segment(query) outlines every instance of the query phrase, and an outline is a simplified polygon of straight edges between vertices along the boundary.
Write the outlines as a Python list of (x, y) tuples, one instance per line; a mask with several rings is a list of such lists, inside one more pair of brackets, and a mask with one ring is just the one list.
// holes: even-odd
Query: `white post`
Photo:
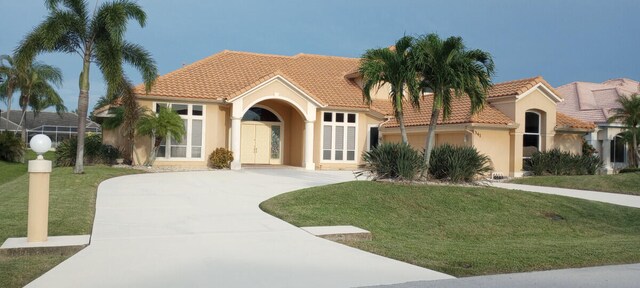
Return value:
[(315, 121), (305, 121), (305, 147), (304, 152), (305, 170), (315, 170), (315, 164), (313, 161), (313, 154), (314, 132), (314, 125)]
[(605, 174), (611, 174), (613, 170), (611, 164), (610, 154), (611, 152), (611, 141), (612, 140), (608, 139), (608, 135), (604, 135), (607, 137), (603, 139), (602, 150), (602, 155), (600, 155), (603, 162), (603, 169)]
[(231, 170), (241, 170), (240, 156), (241, 157), (240, 153), (241, 147), (241, 118), (232, 117), (231, 126), (231, 152), (232, 150), (234, 160), (231, 163)]

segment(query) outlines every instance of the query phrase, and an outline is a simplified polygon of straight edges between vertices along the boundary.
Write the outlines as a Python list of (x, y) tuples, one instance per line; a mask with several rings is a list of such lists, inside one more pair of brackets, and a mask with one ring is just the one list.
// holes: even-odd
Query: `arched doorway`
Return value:
[(282, 142), (284, 130), (284, 123), (281, 117), (275, 112), (266, 107), (254, 106), (247, 111), (242, 118), (241, 137), (241, 158), (240, 160), (242, 164), (283, 164)]

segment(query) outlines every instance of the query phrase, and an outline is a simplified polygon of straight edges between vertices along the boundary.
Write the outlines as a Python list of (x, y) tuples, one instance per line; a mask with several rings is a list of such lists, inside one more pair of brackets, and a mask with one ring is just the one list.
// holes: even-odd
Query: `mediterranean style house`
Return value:
[(625, 144), (620, 135), (624, 130), (623, 124), (617, 123), (608, 123), (607, 119), (613, 115), (612, 109), (621, 107), (616, 101), (620, 97), (630, 96), (635, 93), (640, 93), (640, 83), (634, 80), (623, 78), (607, 80), (602, 83), (580, 82), (574, 82), (566, 84), (555, 89), (563, 95), (565, 100), (558, 105), (558, 111), (582, 120), (595, 123), (598, 127), (586, 135), (585, 139), (597, 150), (603, 161), (605, 173), (612, 173), (614, 170), (623, 168), (628, 166), (628, 148)]
[[(141, 105), (155, 111), (162, 107), (167, 107), (177, 112), (183, 119), (187, 132), (182, 141), (167, 141), (162, 144), (155, 166), (206, 166), (209, 154), (217, 147), (229, 148), (235, 156), (230, 168), (239, 169), (244, 165), (260, 164), (297, 166), (307, 169), (354, 169), (362, 164), (361, 155), (382, 141), (400, 141), (398, 125), (394, 119), (388, 95), (389, 87), (383, 85), (373, 93), (371, 106), (364, 103), (362, 93), (362, 78), (357, 72), (360, 59), (304, 54), (289, 56), (270, 55), (233, 51), (223, 51), (159, 77), (152, 90), (146, 94), (142, 86), (136, 87), (136, 96)], [(463, 97), (455, 101), (451, 117), (445, 121), (440, 119), (436, 134), (436, 144), (472, 145), (490, 157), (494, 172), (510, 176), (522, 176), (522, 161), (535, 151), (557, 147), (580, 154), (582, 137), (594, 129), (593, 125), (558, 112), (556, 107), (563, 99), (541, 76), (496, 84), (489, 93), (488, 104), (480, 113), (471, 116), (469, 101)], [(424, 100), (419, 109), (405, 108), (410, 145), (420, 149), (424, 146), (431, 104), (429, 95), (425, 95)], [(151, 145), (151, 138), (137, 137), (134, 145), (139, 155), (147, 155)], [(103, 139), (107, 144), (120, 145), (122, 140), (118, 131), (104, 130)], [(109, 117), (109, 105), (93, 111), (96, 117)]]

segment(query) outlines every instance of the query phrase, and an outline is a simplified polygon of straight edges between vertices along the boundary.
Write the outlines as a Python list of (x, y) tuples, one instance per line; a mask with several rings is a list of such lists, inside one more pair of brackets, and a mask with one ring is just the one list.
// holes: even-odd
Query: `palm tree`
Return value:
[[(0, 78), (3, 78), (4, 80), (0, 85), (0, 99), (6, 100), (7, 107), (7, 111), (6, 118), (9, 119), (12, 101), (12, 97), (18, 80), (18, 70), (14, 63), (13, 57), (9, 55), (0, 55)], [(6, 121), (5, 131), (8, 131), (9, 121)]]
[(371, 90), (375, 88), (378, 89), (385, 84), (390, 84), (389, 96), (394, 110), (394, 114), (399, 124), (403, 143), (408, 144), (408, 139), (404, 123), (403, 110), (403, 103), (405, 96), (409, 96), (409, 101), (412, 105), (419, 100), (419, 83), (416, 72), (411, 60), (411, 48), (414, 38), (410, 36), (404, 36), (396, 42), (395, 46), (391, 48), (368, 49), (362, 56), (359, 68), (359, 72), (362, 76), (364, 81), (363, 90), (363, 96), (364, 100), (367, 104), (371, 104)]
[(469, 97), (471, 104), (471, 114), (476, 113), (484, 107), (487, 91), (492, 85), (491, 77), (494, 73), (494, 65), (491, 55), (487, 52), (480, 50), (467, 50), (461, 37), (450, 37), (443, 41), (437, 34), (429, 34), (418, 38), (413, 48), (414, 62), (421, 77), (421, 88), (432, 90), (433, 104), (428, 132), (426, 138), (425, 163), (428, 167), (435, 140), (435, 130), (441, 110), (443, 119), (448, 119), (451, 113), (451, 103), (454, 97)]
[(21, 71), (18, 77), (16, 88), (20, 90), (19, 105), (21, 108), (21, 116), (20, 125), (22, 128), (21, 136), (24, 142), (28, 142), (26, 130), (26, 116), (27, 108), (30, 107), (36, 116), (41, 111), (51, 106), (55, 107), (57, 113), (62, 113), (66, 111), (63, 100), (55, 90), (54, 86), (59, 87), (62, 83), (62, 73), (60, 69), (56, 67), (37, 62), (24, 69), (18, 69)]
[(136, 20), (143, 28), (146, 21), (146, 14), (138, 4), (129, 0), (117, 0), (103, 3), (93, 9), (88, 8), (88, 3), (82, 0), (45, 0), (50, 14), (23, 39), (16, 51), (18, 63), (28, 62), (40, 53), (49, 52), (76, 53), (82, 60), (82, 68), (79, 81), (78, 114), (78, 142), (77, 155), (74, 173), (84, 173), (83, 160), (85, 132), (89, 97), (89, 78), (91, 63), (96, 63), (107, 83), (109, 95), (122, 88), (124, 74), (122, 66), (124, 62), (129, 63), (141, 72), (147, 93), (157, 77), (157, 68), (149, 52), (139, 45), (133, 44), (124, 40), (124, 35), (129, 20)]
[(608, 118), (608, 122), (619, 122), (626, 126), (625, 129), (631, 133), (631, 137), (632, 150), (635, 157), (631, 157), (633, 163), (629, 163), (634, 167), (639, 167), (636, 159), (640, 159), (640, 153), (638, 147), (638, 137), (640, 126), (640, 94), (635, 93), (630, 96), (620, 96), (617, 100), (621, 107), (619, 108), (615, 108), (610, 110), (615, 114)]
[(121, 105), (113, 110), (113, 117), (105, 119), (105, 120), (102, 124), (103, 129), (116, 129), (121, 127), (121, 132), (125, 139), (125, 145), (123, 153), (125, 160), (129, 163), (133, 162), (131, 158), (135, 153), (137, 163), (141, 163), (138, 153), (134, 148), (134, 141), (136, 125), (141, 117), (146, 113), (146, 109), (140, 106), (137, 101), (136, 102), (132, 84), (127, 79), (123, 79), (121, 89), (113, 95), (108, 95), (101, 97), (95, 108), (102, 107), (109, 104), (113, 104), (117, 100), (121, 100)]
[(181, 141), (186, 132), (182, 118), (174, 111), (161, 107), (159, 113), (148, 113), (143, 115), (137, 123), (137, 135), (150, 136), (153, 142), (152, 148), (144, 165), (147, 166), (152, 166), (154, 162), (161, 143), (169, 137), (176, 141)]

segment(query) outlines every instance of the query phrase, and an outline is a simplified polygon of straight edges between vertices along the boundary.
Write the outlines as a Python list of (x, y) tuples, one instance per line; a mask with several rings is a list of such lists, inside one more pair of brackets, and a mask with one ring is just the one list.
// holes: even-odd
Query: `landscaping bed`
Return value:
[[(92, 229), (95, 210), (96, 194), (99, 183), (107, 179), (123, 175), (141, 173), (140, 171), (131, 169), (120, 169), (103, 166), (85, 166), (85, 174), (73, 174), (73, 167), (54, 168), (51, 176), (50, 191), (49, 236), (90, 234)], [(11, 164), (0, 161), (0, 167), (3, 171), (0, 187), (0, 244), (10, 237), (26, 237), (27, 229), (28, 183), (28, 176), (26, 172), (26, 164)], [(0, 287), (22, 287), (80, 250), (76, 249), (51, 250), (51, 252), (41, 251), (32, 254), (12, 255), (0, 254)], [(11, 167), (23, 172), (10, 175), (4, 172), (4, 167)]]
[(537, 176), (515, 179), (510, 182), (520, 184), (565, 188), (574, 189), (598, 191), (625, 194), (636, 195), (640, 196), (640, 172), (609, 175), (591, 175), (569, 176)]
[(516, 192), (497, 188), (417, 185), (357, 181), (301, 190), (280, 195), (261, 203), (261, 209), (297, 226), (353, 225), (370, 231), (373, 235), (373, 241), (356, 241), (343, 243), (357, 248), (456, 276), (468, 276), (640, 262), (640, 209), (631, 208), (552, 195)]

